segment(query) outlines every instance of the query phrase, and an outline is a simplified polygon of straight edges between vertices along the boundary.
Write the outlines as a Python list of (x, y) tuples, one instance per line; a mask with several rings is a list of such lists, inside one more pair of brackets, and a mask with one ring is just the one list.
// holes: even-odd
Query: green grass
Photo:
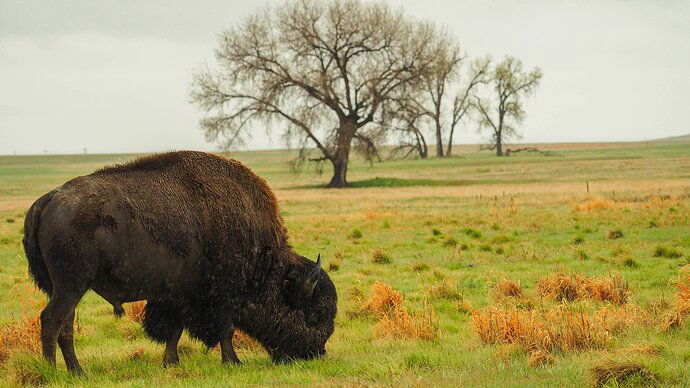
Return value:
[[(181, 342), (181, 365), (163, 370), (161, 365), (163, 348), (147, 339), (140, 325), (126, 318), (115, 319), (111, 306), (90, 291), (78, 307), (76, 350), (87, 376), (73, 378), (66, 371), (60, 355), (57, 369), (49, 368), (37, 353), (18, 351), (0, 364), (3, 385), (30, 384), (99, 386), (294, 384), (356, 385), (573, 386), (591, 381), (589, 369), (601, 359), (631, 357), (627, 349), (636, 344), (652, 344), (662, 349), (658, 355), (634, 355), (666, 385), (684, 386), (690, 379), (690, 323), (666, 334), (656, 324), (636, 325), (614, 336), (607, 348), (574, 352), (556, 352), (554, 364), (536, 367), (527, 366), (528, 353), (523, 350), (504, 352), (504, 345), (486, 346), (474, 331), (471, 317), (456, 298), (428, 298), (428, 288), (446, 282), (456, 287), (461, 299), (477, 309), (497, 303), (491, 296), (491, 286), (504, 277), (517, 281), (537, 307), (552, 308), (557, 302), (542, 301), (535, 292), (538, 279), (555, 272), (573, 272), (588, 276), (621, 275), (631, 287), (630, 302), (659, 319), (670, 307), (675, 291), (670, 283), (690, 259), (690, 143), (553, 145), (556, 156), (524, 155), (500, 159), (470, 147), (461, 148), (456, 157), (444, 159), (389, 161), (371, 166), (362, 160), (354, 160), (348, 176), (355, 189), (334, 190), (317, 188), (329, 180), (327, 168), (321, 176), (314, 170), (291, 173), (287, 163), (294, 154), (283, 150), (231, 154), (268, 180), (279, 198), (292, 244), (300, 254), (313, 258), (321, 252), (325, 263), (337, 263), (337, 269), (329, 272), (339, 292), (339, 309), (335, 333), (328, 344), (325, 359), (274, 366), (263, 350), (238, 350), (243, 366), (221, 366), (218, 351), (208, 351), (185, 335)], [(21, 230), (26, 209), (38, 196), (77, 175), (84, 175), (105, 164), (125, 161), (133, 155), (0, 157), (0, 326), (10, 325), (20, 317), (22, 309), (16, 290), (29, 285), (21, 242)], [(383, 281), (403, 292), (411, 311), (421, 311), (425, 298), (433, 306), (440, 336), (433, 341), (378, 338), (372, 330), (375, 318), (355, 313), (374, 281)], [(598, 197), (615, 200), (619, 207), (579, 212), (573, 205)], [(569, 307), (591, 312), (608, 305), (587, 300)], [(611, 239), (608, 234), (619, 229), (621, 234)]]

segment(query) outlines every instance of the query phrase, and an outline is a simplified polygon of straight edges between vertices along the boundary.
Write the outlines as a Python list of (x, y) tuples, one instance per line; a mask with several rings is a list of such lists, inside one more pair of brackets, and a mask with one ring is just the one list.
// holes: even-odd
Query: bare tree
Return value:
[(441, 51), (430, 72), (424, 78), (424, 84), (428, 99), (429, 104), (421, 103), (419, 104), (424, 107), (425, 114), (429, 116), (433, 122), (436, 142), (436, 157), (444, 157), (443, 136), (444, 100), (449, 84), (453, 82), (457, 77), (460, 65), (464, 58), (460, 53), (459, 47), (456, 42), (447, 31), (443, 31), (442, 39), (444, 43), (445, 50)]
[(528, 73), (523, 70), (522, 62), (518, 59), (508, 56), (494, 68), (489, 84), (495, 93), (496, 107), (492, 106), (491, 102), (474, 95), (474, 103), (481, 116), (479, 124), (480, 130), (486, 128), (491, 130), (493, 144), (491, 148), (495, 148), (497, 156), (503, 156), (503, 143), (507, 138), (519, 135), (515, 126), (523, 121), (525, 113), (522, 107), (522, 96), (527, 96), (534, 92), (538, 86), (543, 74), (539, 68), (535, 68)]
[(403, 159), (407, 158), (413, 155), (422, 159), (428, 159), (428, 147), (423, 130), (424, 121), (427, 119), (426, 113), (417, 102), (418, 97), (411, 96), (405, 92), (405, 97), (396, 100), (396, 104), (392, 104), (392, 111), (388, 112), (389, 118), (388, 123), (400, 139), (399, 144), (391, 150), (390, 156), (395, 158), (401, 155)]
[(209, 141), (218, 141), (226, 148), (242, 145), (254, 124), (281, 125), (284, 129), (283, 136), (288, 144), (299, 146), (301, 159), (332, 162), (334, 173), (328, 187), (347, 187), (347, 171), (351, 148), (362, 152), (367, 159), (377, 158), (377, 146), (385, 137), (387, 128), (382, 112), (401, 95), (400, 90), (407, 85), (419, 82), (420, 77), (427, 72), (442, 47), (433, 26), (406, 18), (401, 11), (393, 11), (384, 3), (371, 3), (360, 0), (298, 0), (273, 9), (268, 8), (250, 17), (243, 23), (222, 33), (219, 38), (219, 47), (216, 51), (218, 70), (203, 69), (194, 75), (191, 97), (207, 114), (200, 122)]
[(490, 61), (489, 56), (477, 59), (473, 61), (467, 74), (467, 78), (461, 88), (454, 97), (447, 143), (446, 156), (451, 156), (452, 152), (453, 142), (455, 130), (457, 126), (469, 113), (473, 106), (471, 98), (474, 90), (477, 86), (487, 82), (486, 77), (489, 71)]

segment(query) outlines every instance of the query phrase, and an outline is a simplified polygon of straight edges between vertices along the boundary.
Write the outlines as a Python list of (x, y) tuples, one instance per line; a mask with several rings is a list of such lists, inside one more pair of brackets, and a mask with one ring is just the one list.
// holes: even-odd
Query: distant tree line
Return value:
[(357, 152), (369, 161), (381, 160), (380, 148), (394, 141), (393, 156), (428, 158), (430, 146), (438, 157), (451, 156), (456, 132), (474, 120), (479, 130), (488, 132), (497, 155), (502, 156), (504, 140), (519, 135), (518, 126), (525, 116), (521, 101), (538, 87), (542, 74), (538, 68), (527, 72), (519, 59), (508, 57), (494, 65), (488, 56), (472, 60), (461, 52), (458, 42), (446, 29), (410, 18), (382, 3), (353, 0), (299, 0), (274, 8), (265, 8), (220, 34), (216, 53), (217, 67), (201, 69), (194, 74), (190, 98), (206, 113), (200, 122), (208, 141), (216, 142), (226, 149), (242, 146), (257, 124), (265, 125), (269, 131), (276, 126), (288, 145), (300, 150), (294, 165), (298, 167), (307, 161), (331, 163), (334, 171), (328, 187), (347, 187), (347, 170), (351, 151)]

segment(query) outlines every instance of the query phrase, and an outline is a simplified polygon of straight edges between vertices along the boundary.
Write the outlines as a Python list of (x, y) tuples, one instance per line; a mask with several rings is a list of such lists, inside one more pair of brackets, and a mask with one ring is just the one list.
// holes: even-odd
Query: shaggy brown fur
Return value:
[(71, 331), (74, 308), (86, 291), (92, 289), (113, 305), (116, 314), (121, 315), (123, 302), (147, 300), (143, 323), (147, 333), (155, 340), (166, 343), (164, 365), (178, 362), (176, 345), (183, 328), (210, 347), (221, 344), (223, 360), (239, 362), (231, 346), (233, 327), (240, 328), (261, 342), (276, 361), (320, 356), (325, 353), (324, 344), (333, 332), (336, 309), (336, 291), (325, 271), (314, 267), (314, 263), (292, 251), (274, 194), (263, 180), (237, 161), (199, 152), (184, 151), (147, 156), (124, 164), (103, 168), (90, 175), (76, 178), (38, 199), (26, 215), (24, 243), (31, 273), (39, 287), (52, 297), (41, 317), (43, 328), (42, 339), (45, 357), (54, 364), (56, 339), (71, 371), (80, 371), (73, 349)]

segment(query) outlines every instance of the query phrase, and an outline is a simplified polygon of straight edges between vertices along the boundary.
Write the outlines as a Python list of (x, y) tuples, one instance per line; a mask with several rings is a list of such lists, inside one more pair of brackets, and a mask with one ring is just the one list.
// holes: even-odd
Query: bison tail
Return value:
[(27, 259), (29, 272), (38, 288), (50, 295), (52, 294), (52, 283), (46, 266), (41, 253), (38, 240), (39, 227), (42, 213), (47, 203), (52, 199), (54, 192), (50, 192), (37, 199), (30, 208), (25, 218), (23, 244)]

